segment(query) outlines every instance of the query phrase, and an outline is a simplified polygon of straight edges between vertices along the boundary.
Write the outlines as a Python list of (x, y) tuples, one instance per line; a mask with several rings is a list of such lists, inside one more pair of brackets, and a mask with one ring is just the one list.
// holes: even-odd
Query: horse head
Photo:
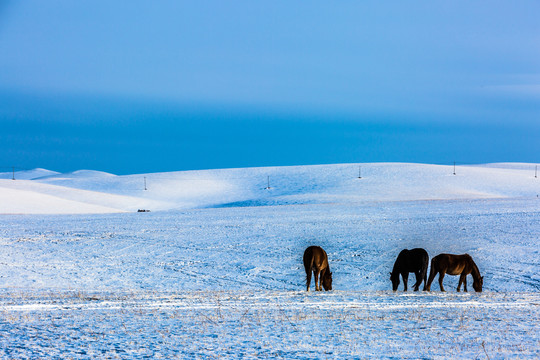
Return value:
[(399, 273), (397, 272), (394, 273), (390, 272), (390, 279), (392, 283), (392, 287), (393, 291), (397, 291), (399, 284), (400, 284)]
[(332, 273), (329, 271), (327, 271), (324, 276), (322, 280), (322, 284), (325, 290), (327, 291), (332, 290)]
[(479, 276), (481, 277), (475, 278), (473, 276), (473, 289), (477, 292), (482, 292), (483, 282), (483, 276)]

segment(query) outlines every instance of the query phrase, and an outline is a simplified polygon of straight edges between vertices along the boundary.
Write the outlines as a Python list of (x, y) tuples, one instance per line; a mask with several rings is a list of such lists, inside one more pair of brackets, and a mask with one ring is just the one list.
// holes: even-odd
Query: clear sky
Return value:
[(401, 161), (442, 163), (470, 163), (504, 161), (540, 162), (540, 1), (343, 1), (332, 3), (325, 1), (5, 1), (0, 2), (0, 169), (15, 166), (21, 168), (41, 167), (62, 172), (88, 168), (120, 174), (210, 168), (379, 161)]

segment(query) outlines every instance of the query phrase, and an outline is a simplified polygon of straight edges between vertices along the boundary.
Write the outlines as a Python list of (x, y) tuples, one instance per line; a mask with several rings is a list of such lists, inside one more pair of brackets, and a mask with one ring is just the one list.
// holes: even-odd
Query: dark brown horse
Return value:
[(316, 291), (322, 291), (322, 286), (327, 291), (332, 289), (332, 273), (331, 273), (326, 252), (320, 246), (310, 246), (304, 251), (303, 260), (306, 273), (307, 292), (309, 290), (312, 272), (314, 274), (315, 278)]
[(414, 291), (418, 291), (423, 280), (424, 282), (424, 290), (426, 289), (427, 271), (428, 270), (429, 256), (425, 249), (420, 248), (416, 248), (411, 250), (405, 249), (400, 252), (394, 264), (392, 272), (390, 274), (390, 279), (392, 283), (393, 292), (397, 290), (400, 282), (399, 277), (401, 275), (403, 279), (404, 287), (404, 291), (407, 291), (407, 286), (409, 273), (411, 272), (415, 273), (416, 281), (414, 287)]
[(461, 286), (463, 282), (465, 292), (467, 292), (467, 288), (466, 275), (471, 274), (473, 278), (473, 287), (476, 292), (482, 292), (483, 282), (483, 278), (480, 274), (479, 270), (477, 266), (470, 255), (466, 254), (461, 255), (445, 254), (440, 254), (433, 258), (431, 262), (431, 267), (429, 279), (427, 285), (427, 290), (430, 291), (431, 284), (438, 272), (439, 276), (440, 291), (445, 291), (443, 285), (443, 279), (445, 274), (454, 275), (460, 275), (459, 283), (457, 289), (459, 293)]

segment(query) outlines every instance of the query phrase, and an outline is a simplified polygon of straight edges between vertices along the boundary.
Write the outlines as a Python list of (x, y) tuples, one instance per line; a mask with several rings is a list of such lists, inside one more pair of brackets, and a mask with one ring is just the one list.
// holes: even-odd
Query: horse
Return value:
[(432, 281), (433, 281), (437, 273), (439, 274), (439, 283), (441, 291), (445, 291), (443, 285), (443, 279), (445, 274), (454, 275), (460, 275), (459, 283), (457, 289), (458, 293), (463, 282), (465, 292), (467, 292), (467, 286), (466, 275), (471, 274), (473, 278), (473, 287), (476, 292), (482, 292), (483, 282), (483, 277), (481, 275), (477, 266), (469, 254), (456, 255), (452, 254), (439, 254), (432, 259), (431, 264), (431, 269), (427, 286), (427, 290), (430, 291)]
[(306, 281), (307, 287), (306, 291), (309, 291), (312, 271), (315, 277), (315, 281), (316, 291), (322, 291), (322, 286), (327, 291), (332, 290), (332, 273), (331, 273), (326, 252), (320, 246), (310, 246), (304, 251), (303, 259), (306, 275)]
[(397, 290), (400, 283), (399, 275), (402, 275), (404, 286), (404, 291), (407, 291), (407, 286), (409, 273), (411, 272), (415, 273), (416, 278), (416, 282), (414, 286), (414, 291), (418, 291), (423, 279), (424, 283), (424, 290), (426, 289), (427, 271), (428, 270), (429, 256), (425, 249), (420, 248), (416, 248), (411, 250), (405, 249), (400, 252), (394, 264), (392, 272), (390, 272), (390, 279), (392, 283), (393, 292)]

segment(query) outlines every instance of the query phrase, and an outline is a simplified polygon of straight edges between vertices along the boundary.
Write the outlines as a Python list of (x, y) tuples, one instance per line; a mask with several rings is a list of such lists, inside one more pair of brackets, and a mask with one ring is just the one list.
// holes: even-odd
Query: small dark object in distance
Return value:
[(471, 274), (473, 278), (473, 287), (476, 292), (482, 292), (483, 282), (483, 277), (481, 275), (477, 266), (470, 255), (466, 254), (459, 255), (447, 254), (439, 254), (432, 259), (430, 273), (427, 285), (427, 290), (430, 291), (431, 284), (438, 272), (439, 276), (440, 291), (445, 291), (443, 285), (443, 279), (445, 274), (454, 275), (460, 275), (457, 291), (459, 292), (462, 282), (466, 293), (467, 289), (466, 275)]
[(150, 212), (150, 210), (146, 209), (138, 209), (137, 213), (138, 212)]
[(316, 291), (322, 291), (323, 286), (326, 291), (332, 290), (332, 273), (331, 273), (326, 252), (320, 246), (310, 246), (304, 251), (303, 259), (306, 275), (306, 284), (307, 288), (306, 291), (309, 291), (312, 273), (315, 275), (315, 281)]
[(405, 249), (400, 252), (394, 264), (392, 272), (390, 274), (390, 279), (392, 283), (393, 292), (397, 290), (400, 283), (399, 275), (403, 278), (404, 287), (404, 291), (407, 291), (407, 286), (409, 273), (411, 272), (415, 273), (416, 278), (416, 282), (414, 286), (414, 291), (418, 291), (423, 280), (424, 282), (424, 290), (426, 290), (427, 270), (428, 272), (429, 256), (427, 251), (421, 248), (416, 248), (411, 250)]

